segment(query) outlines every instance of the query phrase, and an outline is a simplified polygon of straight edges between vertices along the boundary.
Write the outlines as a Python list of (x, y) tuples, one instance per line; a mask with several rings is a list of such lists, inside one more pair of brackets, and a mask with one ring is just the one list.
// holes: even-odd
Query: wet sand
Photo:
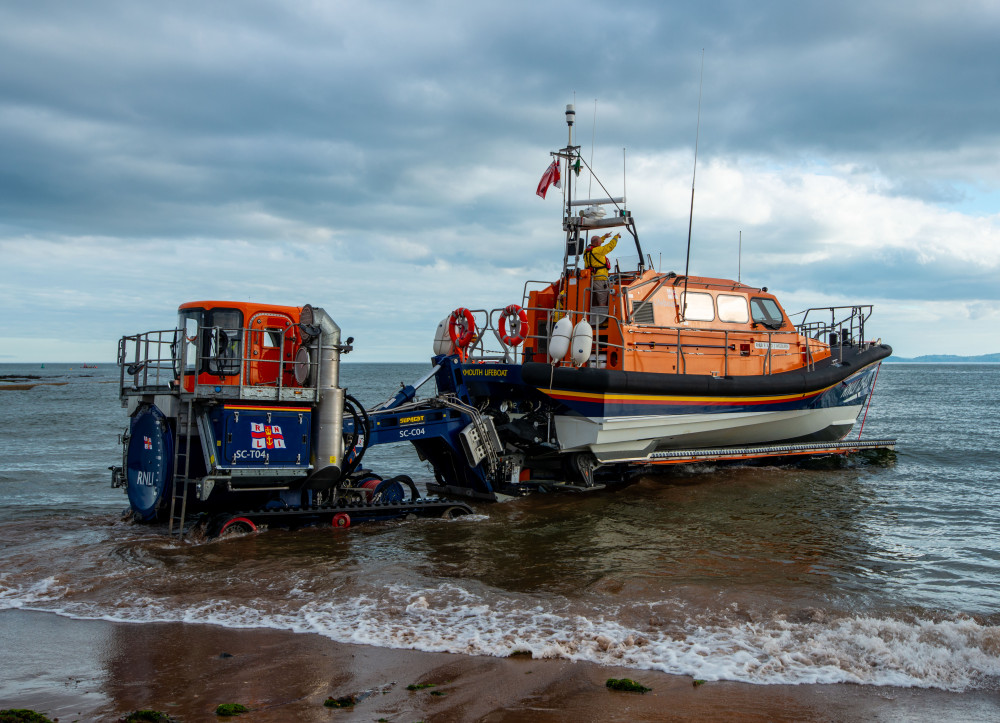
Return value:
[[(997, 720), (1000, 712), (995, 692), (952, 693), (933, 690), (844, 685), (761, 686), (713, 681), (695, 687), (689, 677), (561, 660), (504, 659), (388, 649), (337, 643), (316, 635), (269, 630), (238, 630), (188, 623), (129, 624), (74, 620), (46, 613), (10, 610), (0, 612), (0, 649), (4, 652), (0, 679), (0, 708), (30, 708), (62, 721), (109, 721), (137, 708), (154, 708), (184, 721), (223, 720), (212, 713), (219, 703), (242, 703), (253, 709), (239, 721), (329, 721), (333, 720), (396, 721), (591, 721), (735, 720), (744, 721)], [(630, 677), (654, 689), (645, 695), (607, 690), (604, 683), (609, 678)], [(354, 708), (335, 710), (322, 705), (327, 698), (367, 694)], [(408, 684), (434, 683), (434, 687), (409, 692)]]

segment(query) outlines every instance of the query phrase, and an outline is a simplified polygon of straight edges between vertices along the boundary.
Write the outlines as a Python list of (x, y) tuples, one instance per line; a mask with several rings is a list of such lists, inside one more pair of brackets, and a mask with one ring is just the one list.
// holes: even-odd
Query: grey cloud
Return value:
[[(206, 247), (239, 241), (255, 258), (274, 245), (326, 245), (346, 263), (382, 259), (406, 241), (409, 266), (425, 271), (441, 260), (461, 268), (547, 269), (554, 256), (546, 239), (559, 247), (557, 202), (532, 195), (551, 148), (564, 144), (563, 104), (577, 100), (577, 142), (589, 144), (594, 97), (598, 97), (597, 145), (628, 146), (630, 156), (681, 149), (693, 153), (702, 47), (704, 56), (700, 150), (704, 158), (772, 158), (775, 165), (818, 162), (878, 170), (891, 193), (949, 207), (996, 193), (1000, 13), (979, 2), (801, 4), (784, 2), (690, 4), (567, 2), (480, 6), (461, 2), (283, 3), (259, 0), (225, 4), (95, 2), (7, 3), (0, 11), (0, 242), (122, 247), (153, 267), (181, 241), (200, 240)], [(876, 284), (887, 293), (911, 294), (915, 279), (933, 286), (935, 294), (994, 299), (988, 279), (961, 267), (943, 269), (950, 283), (931, 283), (942, 270), (896, 256), (803, 266), (759, 265), (747, 254), (743, 269), (774, 288), (865, 291)], [(711, 220), (697, 203), (692, 271), (732, 275), (737, 229)], [(752, 229), (751, 245), (769, 259), (823, 244), (824, 228), (790, 215), (780, 225)], [(687, 219), (657, 228), (640, 225), (644, 248), (680, 272)], [(467, 184), (482, 168), (504, 170), (503, 182), (454, 198), (438, 185), (449, 175)]]

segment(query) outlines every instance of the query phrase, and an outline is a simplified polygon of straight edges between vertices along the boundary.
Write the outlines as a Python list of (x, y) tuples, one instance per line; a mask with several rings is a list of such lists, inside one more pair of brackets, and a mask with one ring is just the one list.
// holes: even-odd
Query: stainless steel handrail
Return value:
[[(284, 383), (285, 365), (296, 363), (284, 357), (292, 327), (282, 330), (277, 359), (265, 359), (252, 356), (249, 350), (252, 328), (224, 329), (220, 327), (199, 327), (198, 333), (193, 339), (187, 337), (183, 329), (158, 330), (120, 337), (118, 350), (119, 378), (119, 393), (122, 398), (130, 394), (168, 391), (186, 395), (188, 377), (194, 377), (196, 387), (198, 377), (209, 361), (224, 363), (220, 370), (233, 369), (239, 364), (239, 385), (225, 385), (239, 390), (231, 392), (241, 399), (255, 396), (248, 390), (262, 387), (274, 389), (278, 399), (287, 387)], [(229, 333), (240, 332), (240, 353), (234, 357), (222, 357), (220, 353), (210, 354), (208, 344), (200, 343), (207, 339), (215, 340), (217, 346), (222, 331)], [(273, 381), (258, 381), (250, 386), (247, 376), (251, 364), (262, 370), (276, 364), (278, 373)], [(321, 367), (318, 354), (310, 363), (314, 384), (294, 388), (315, 392), (321, 385)], [(194, 367), (188, 364), (188, 345), (194, 346)], [(223, 377), (236, 374), (212, 374)], [(255, 333), (267, 333), (266, 329)]]

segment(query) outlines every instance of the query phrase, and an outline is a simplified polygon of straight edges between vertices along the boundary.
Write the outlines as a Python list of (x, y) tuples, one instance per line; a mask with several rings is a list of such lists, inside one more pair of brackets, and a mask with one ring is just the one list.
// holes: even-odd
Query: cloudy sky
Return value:
[(558, 193), (543, 201), (533, 193), (552, 151), (566, 143), (565, 104), (577, 103), (577, 139), (611, 193), (626, 192), (645, 249), (662, 269), (683, 271), (703, 52), (704, 65), (691, 272), (769, 286), (790, 313), (815, 305), (874, 303), (869, 332), (893, 345), (898, 355), (1000, 353), (1000, 4), (967, 0), (667, 3), (510, 0), (506, 3), (256, 0), (233, 2), (34, 2), (0, 3), (0, 362), (112, 360), (121, 334), (173, 327), (179, 302), (210, 298), (322, 305), (357, 342), (351, 361), (422, 361), (429, 357), (436, 323), (454, 307), (493, 308), (520, 301), (524, 280), (556, 278), (563, 244)]

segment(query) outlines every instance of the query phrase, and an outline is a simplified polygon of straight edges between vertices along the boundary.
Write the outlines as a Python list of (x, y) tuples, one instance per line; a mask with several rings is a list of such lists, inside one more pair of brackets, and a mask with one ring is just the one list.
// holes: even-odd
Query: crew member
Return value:
[(610, 262), (606, 257), (615, 247), (621, 234), (616, 234), (607, 244), (600, 244), (612, 234), (608, 233), (602, 236), (594, 235), (591, 239), (589, 246), (584, 253), (584, 259), (587, 266), (592, 272), (592, 287), (593, 295), (592, 307), (608, 307), (609, 285), (608, 272), (610, 268)]

